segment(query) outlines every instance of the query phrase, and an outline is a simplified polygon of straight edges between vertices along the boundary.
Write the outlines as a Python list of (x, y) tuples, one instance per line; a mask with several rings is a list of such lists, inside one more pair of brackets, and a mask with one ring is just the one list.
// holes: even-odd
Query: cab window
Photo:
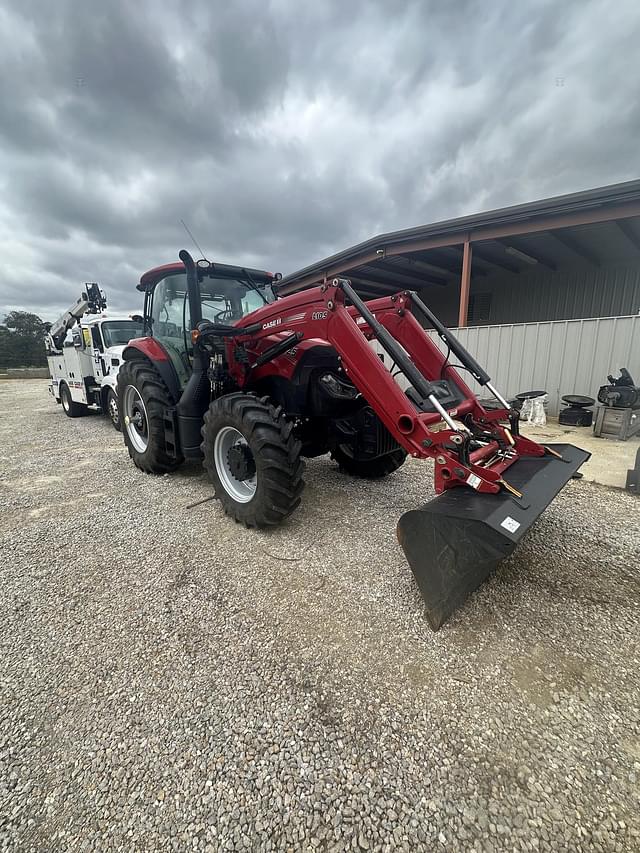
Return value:
[(162, 279), (154, 288), (151, 313), (152, 325), (152, 334), (169, 349), (184, 353), (187, 351), (187, 343), (190, 332), (190, 315), (188, 301), (186, 297), (186, 274), (179, 274)]
[(99, 325), (95, 324), (91, 326), (91, 335), (93, 348), (101, 352), (103, 347), (100, 331), (98, 326)]
[(200, 284), (200, 293), (203, 318), (214, 322), (232, 324), (252, 312), (260, 308), (267, 302), (273, 301), (273, 294), (270, 288), (260, 287), (259, 294), (244, 281), (240, 279), (219, 278), (205, 277)]

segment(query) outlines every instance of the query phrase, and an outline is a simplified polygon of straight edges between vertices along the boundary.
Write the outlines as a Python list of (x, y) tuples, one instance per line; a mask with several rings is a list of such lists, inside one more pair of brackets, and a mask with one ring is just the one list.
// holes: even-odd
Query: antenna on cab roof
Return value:
[(208, 261), (203, 251), (190, 230), (186, 224), (183, 219), (179, 219), (180, 222), (191, 239), (197, 249), (200, 253), (202, 258)]

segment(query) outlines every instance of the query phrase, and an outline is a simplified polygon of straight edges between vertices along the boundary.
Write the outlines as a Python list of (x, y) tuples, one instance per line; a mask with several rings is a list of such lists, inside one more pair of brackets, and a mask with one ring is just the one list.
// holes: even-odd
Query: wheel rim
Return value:
[[(255, 495), (257, 488), (257, 474), (255, 470), (255, 460), (247, 442), (241, 432), (233, 427), (228, 426), (222, 428), (216, 435), (214, 443), (214, 461), (219, 478), (226, 492), (236, 501), (240, 503), (248, 503)], [(247, 476), (242, 480), (243, 459)]]
[(147, 413), (144, 402), (137, 388), (129, 384), (125, 389), (123, 397), (122, 406), (124, 418), (124, 422), (128, 436), (135, 450), (141, 453), (145, 452), (148, 446), (148, 420)]
[(108, 401), (108, 409), (111, 420), (115, 424), (119, 424), (119, 418), (118, 405), (117, 398), (114, 393), (110, 393)]
[(68, 412), (70, 407), (69, 398), (69, 393), (65, 386), (61, 393), (61, 400), (64, 411)]

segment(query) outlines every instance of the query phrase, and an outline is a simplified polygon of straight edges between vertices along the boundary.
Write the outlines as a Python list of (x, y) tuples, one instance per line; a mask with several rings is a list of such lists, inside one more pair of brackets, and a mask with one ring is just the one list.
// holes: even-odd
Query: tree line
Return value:
[(44, 340), (44, 336), (50, 325), (42, 321), (40, 317), (30, 312), (14, 310), (9, 313), (0, 324), (0, 372), (8, 368), (25, 367), (43, 367), (47, 364)]

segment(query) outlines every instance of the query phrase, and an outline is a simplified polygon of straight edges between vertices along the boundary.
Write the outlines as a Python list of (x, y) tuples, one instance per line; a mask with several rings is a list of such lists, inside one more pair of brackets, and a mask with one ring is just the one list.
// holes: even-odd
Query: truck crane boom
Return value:
[(85, 283), (83, 291), (77, 301), (52, 325), (47, 334), (47, 350), (57, 352), (61, 351), (67, 333), (85, 313), (96, 314), (106, 309), (107, 305), (106, 297), (97, 283)]

